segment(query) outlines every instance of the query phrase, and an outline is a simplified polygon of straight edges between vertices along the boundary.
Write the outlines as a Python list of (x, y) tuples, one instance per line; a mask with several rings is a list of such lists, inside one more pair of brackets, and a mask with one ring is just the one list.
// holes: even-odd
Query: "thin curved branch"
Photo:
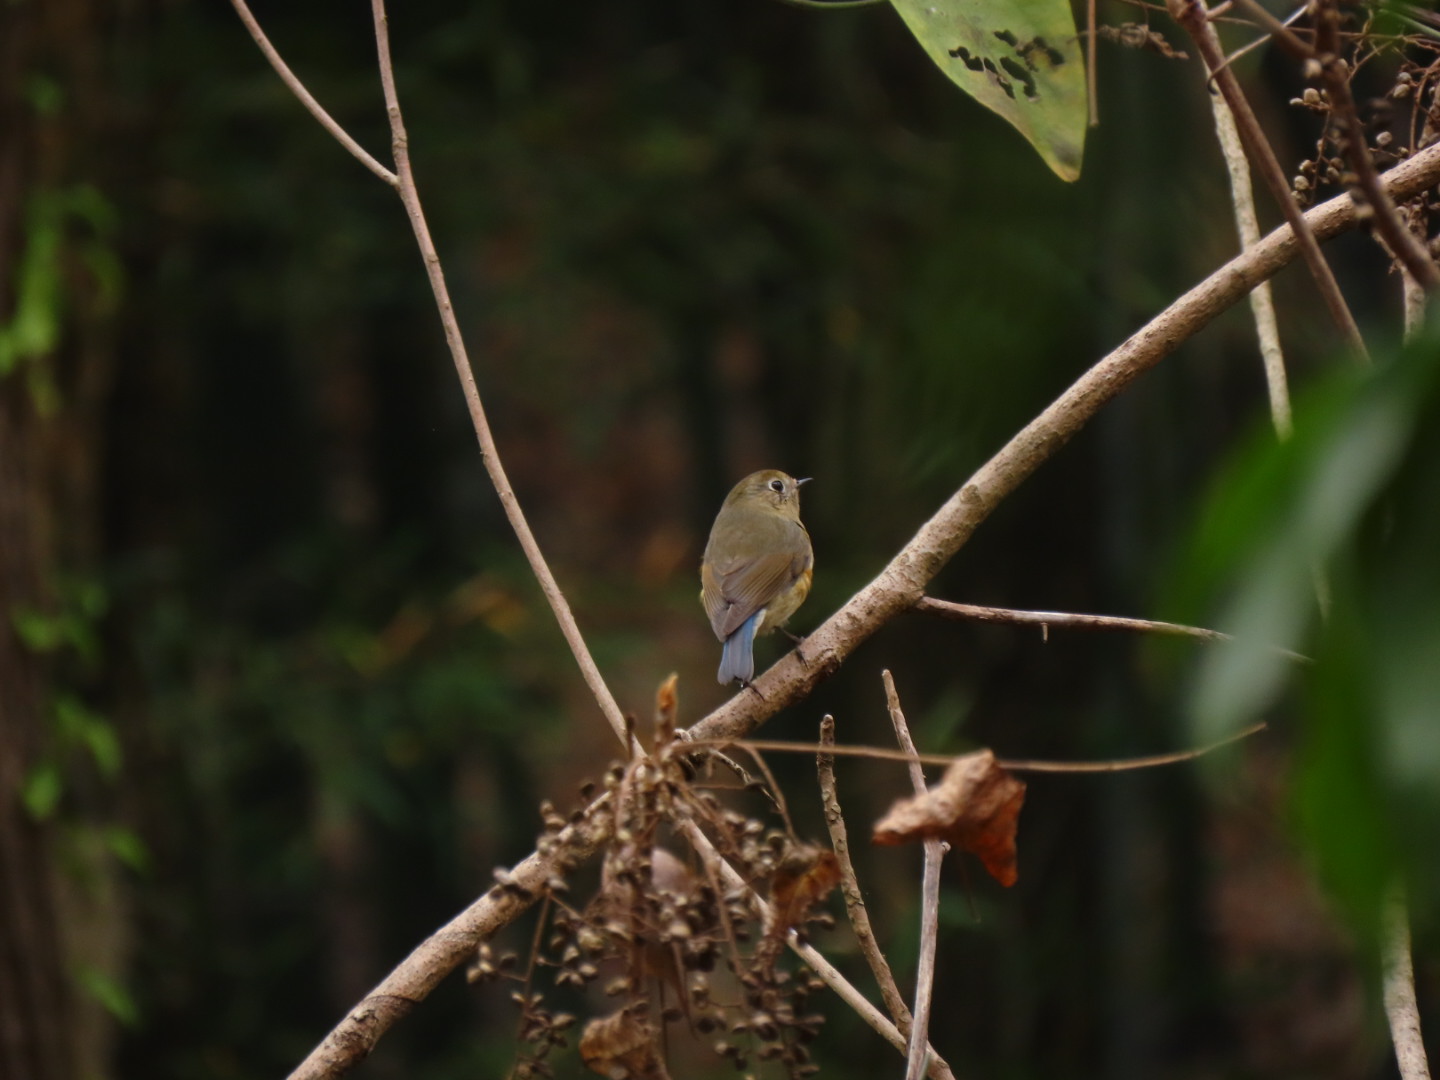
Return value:
[(309, 112), (342, 146), (374, 174), (388, 185), (398, 189), (399, 178), (366, 151), (318, 102), (283, 60), (253, 16), (244, 0), (230, 0), (238, 16), (265, 57), (282, 81)]
[(388, 35), (388, 21), (383, 0), (372, 0), (380, 75), (390, 126), (400, 195), (420, 249), (456, 372), (459, 378), (481, 452), (482, 461), (531, 568), (553, 612), (586, 683), (621, 744), (629, 748), (632, 741), (623, 715), (603, 678), (578, 627), (568, 603), (542, 553), (505, 472), (479, 393), (467, 352), (453, 308), (440, 259), (434, 245), (416, 187), (408, 150), (408, 141), (396, 89)]
[(383, 0), (372, 0), (380, 75), (391, 133), (396, 170), (393, 174), (361, 148), (316, 101), (275, 50), (243, 0), (231, 0), (238, 16), (282, 80), (317, 120), (359, 160), (400, 195), (425, 265), (445, 335), (480, 448), (482, 461), (529, 564), (553, 612), (579, 668), (600, 709), (624, 747), (633, 745), (622, 713), (590, 653), (564, 595), (542, 553), (505, 472), (479, 394), (468, 355), (454, 312), (442, 267), (429, 230), (412, 171), (406, 134), (394, 79), (388, 35), (388, 23)]
[(1209, 641), (1230, 641), (1232, 636), (1216, 630), (1162, 621), (1123, 617), (1052, 611), (1010, 609), (945, 601), (926, 596), (916, 602), (915, 611), (960, 620), (1038, 626), (1044, 628), (1055, 626), (1090, 629), (1112, 629), (1177, 636), (1187, 636)]
[[(836, 670), (857, 646), (897, 614), (914, 606), (935, 574), (954, 556), (995, 507), (1068, 441), (1108, 402), (1265, 280), (1296, 259), (1300, 248), (1289, 225), (1276, 229), (1254, 247), (1238, 255), (1183, 295), (1078, 379), (965, 482), (876, 577), (804, 640), (805, 662), (792, 651), (754, 681), (759, 693), (738, 694), (689, 729), (694, 738), (711, 740), (742, 739), (772, 715), (804, 698), (821, 679)], [(1440, 146), (1437, 142), (1382, 175), (1390, 196), (1405, 200), (1440, 182)], [(1304, 217), (1314, 237), (1325, 241), (1355, 226), (1355, 207), (1348, 195), (1340, 195), (1310, 210)]]

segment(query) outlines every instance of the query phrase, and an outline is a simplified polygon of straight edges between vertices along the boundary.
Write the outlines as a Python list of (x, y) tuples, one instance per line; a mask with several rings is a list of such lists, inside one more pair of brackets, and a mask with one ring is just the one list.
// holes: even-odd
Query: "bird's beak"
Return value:
[(796, 479), (796, 486), (798, 487), (810, 482), (812, 478), (805, 478), (801, 479)]

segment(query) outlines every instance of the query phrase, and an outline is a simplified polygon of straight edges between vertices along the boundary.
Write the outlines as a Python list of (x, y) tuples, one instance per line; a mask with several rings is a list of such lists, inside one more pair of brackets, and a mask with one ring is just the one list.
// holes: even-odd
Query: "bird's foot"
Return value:
[(795, 634), (782, 627), (781, 632), (787, 636), (792, 642), (794, 646), (794, 651), (804, 666), (809, 667), (809, 661), (802, 648), (807, 639), (804, 636)]

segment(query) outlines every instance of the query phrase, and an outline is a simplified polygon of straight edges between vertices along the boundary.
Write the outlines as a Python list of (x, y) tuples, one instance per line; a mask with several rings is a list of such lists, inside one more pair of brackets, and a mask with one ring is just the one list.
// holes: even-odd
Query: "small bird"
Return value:
[(754, 675), (753, 643), (756, 636), (783, 626), (806, 598), (812, 583), (813, 553), (810, 539), (799, 518), (799, 489), (809, 478), (798, 480), (778, 470), (763, 470), (747, 476), (730, 491), (715, 520), (701, 561), (701, 599), (715, 633), (724, 646), (717, 677), (722, 686), (736, 680), (748, 686)]

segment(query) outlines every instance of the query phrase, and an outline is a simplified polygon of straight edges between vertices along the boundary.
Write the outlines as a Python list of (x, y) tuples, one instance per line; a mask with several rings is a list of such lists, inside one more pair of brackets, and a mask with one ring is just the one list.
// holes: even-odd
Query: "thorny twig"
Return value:
[[(1084, 629), (1117, 630), (1194, 638), (1214, 642), (1229, 642), (1234, 640), (1232, 636), (1220, 631), (1170, 622), (1124, 617), (1053, 611), (1021, 610), (951, 602), (925, 596), (915, 603), (915, 611), (959, 620), (1039, 626), (1048, 639), (1048, 630), (1053, 627)], [(1308, 662), (1310, 658), (1287, 649), (1275, 650), (1295, 661)]]

